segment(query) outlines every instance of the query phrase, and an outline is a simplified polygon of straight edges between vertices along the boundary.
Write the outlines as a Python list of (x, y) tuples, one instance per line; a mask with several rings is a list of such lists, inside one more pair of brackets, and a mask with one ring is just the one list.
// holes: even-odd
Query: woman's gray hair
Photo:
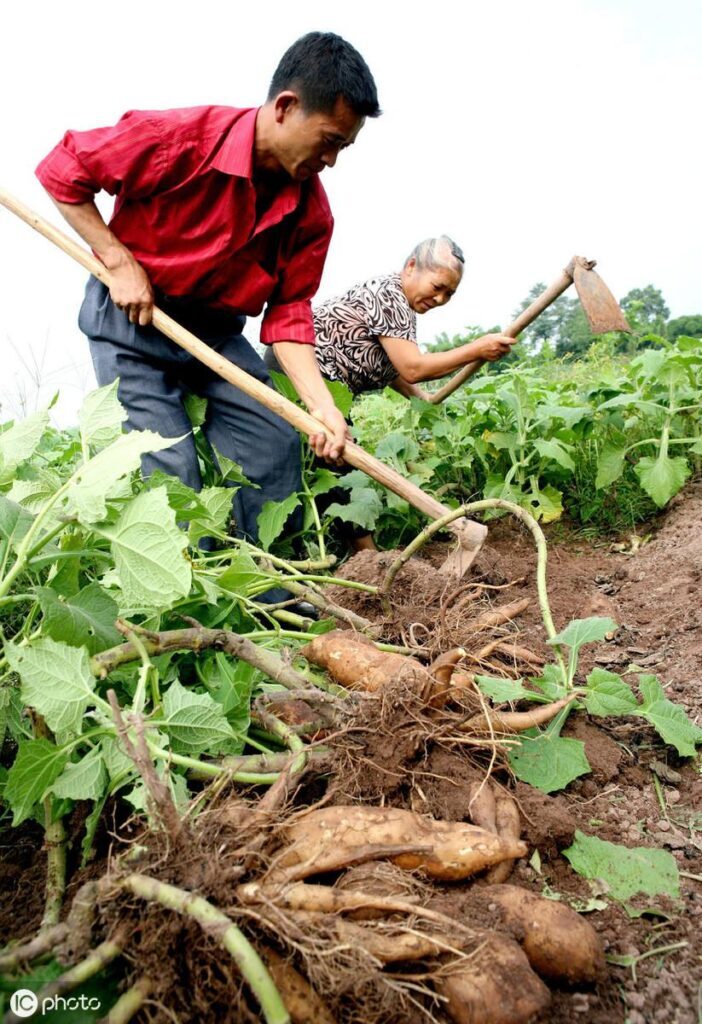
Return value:
[(413, 258), (418, 270), (430, 270), (438, 268), (445, 268), (456, 270), (462, 275), (465, 261), (464, 255), (460, 247), (447, 235), (442, 235), (437, 237), (425, 239), (415, 247), (405, 261), (405, 267)]

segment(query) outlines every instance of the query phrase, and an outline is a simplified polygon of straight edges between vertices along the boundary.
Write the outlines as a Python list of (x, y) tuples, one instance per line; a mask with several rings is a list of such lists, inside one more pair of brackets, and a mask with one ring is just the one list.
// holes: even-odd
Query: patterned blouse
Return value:
[(370, 279), (353, 287), (343, 295), (329, 300), (313, 310), (313, 315), (316, 340), (316, 357), (322, 374), (329, 379), (343, 382), (356, 394), (366, 390), (382, 389), (399, 375), (379, 340), (381, 336), (399, 338), (417, 343), (416, 315), (410, 306), (401, 285), (400, 273)]

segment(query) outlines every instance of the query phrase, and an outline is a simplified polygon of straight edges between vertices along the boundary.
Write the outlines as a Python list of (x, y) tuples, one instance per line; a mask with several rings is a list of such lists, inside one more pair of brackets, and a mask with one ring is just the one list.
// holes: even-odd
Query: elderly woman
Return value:
[(461, 249), (446, 235), (420, 242), (407, 259), (401, 272), (373, 278), (355, 286), (340, 297), (331, 299), (314, 309), (317, 360), (324, 377), (344, 382), (355, 394), (389, 385), (406, 396), (426, 397), (416, 385), (420, 382), (440, 378), (477, 359), (493, 361), (507, 354), (515, 340), (501, 334), (487, 334), (469, 343), (444, 352), (425, 353), (420, 350), (417, 341), (417, 315), (446, 304), (454, 294), (462, 279), (464, 259)]

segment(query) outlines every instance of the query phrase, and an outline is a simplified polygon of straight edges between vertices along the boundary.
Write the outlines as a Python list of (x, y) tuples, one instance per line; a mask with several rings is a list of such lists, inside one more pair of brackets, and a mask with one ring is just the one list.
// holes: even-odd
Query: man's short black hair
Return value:
[(272, 78), (268, 95), (269, 101), (284, 90), (293, 89), (299, 94), (304, 110), (309, 113), (321, 112), (328, 113), (333, 109), (339, 96), (343, 97), (351, 109), (359, 116), (376, 117), (381, 113), (374, 79), (364, 59), (352, 45), (334, 33), (310, 32), (299, 39), (285, 52)]

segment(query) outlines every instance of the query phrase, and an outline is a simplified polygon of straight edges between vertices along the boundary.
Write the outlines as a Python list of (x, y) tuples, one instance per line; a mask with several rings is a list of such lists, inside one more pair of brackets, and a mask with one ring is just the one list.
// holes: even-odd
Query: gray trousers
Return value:
[[(257, 517), (266, 500), (281, 500), (301, 488), (301, 459), (299, 435), (284, 420), (221, 378), (151, 326), (145, 327), (130, 324), (125, 313), (114, 306), (104, 285), (91, 276), (79, 317), (79, 327), (88, 337), (97, 380), (101, 387), (119, 378), (118, 395), (128, 414), (127, 429), (154, 430), (166, 437), (187, 436), (175, 446), (143, 457), (143, 470), (146, 475), (157, 469), (176, 476), (193, 489), (200, 491), (202, 484), (191, 424), (182, 403), (187, 392), (207, 398), (207, 416), (203, 429), (209, 443), (225, 456), (239, 464), (247, 478), (261, 488), (241, 487), (233, 497), (233, 513), (237, 535), (254, 541), (258, 539)], [(157, 296), (157, 305), (238, 367), (272, 387), (271, 379), (261, 359), (241, 333), (246, 319), (178, 299)]]

